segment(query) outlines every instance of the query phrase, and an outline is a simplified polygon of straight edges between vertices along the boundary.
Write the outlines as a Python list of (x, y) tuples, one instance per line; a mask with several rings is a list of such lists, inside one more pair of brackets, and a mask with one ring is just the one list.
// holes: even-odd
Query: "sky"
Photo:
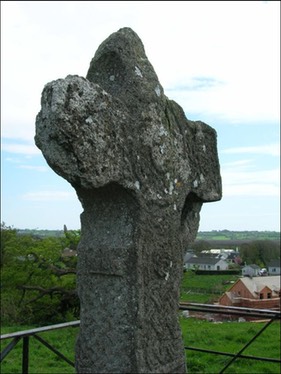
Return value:
[(109, 35), (123, 27), (130, 27), (138, 34), (144, 45), (147, 57), (152, 64), (167, 97), (176, 101), (183, 109), (188, 120), (202, 120), (217, 131), (218, 151), (222, 179), (223, 195), (221, 201), (204, 204), (201, 211), (199, 231), (225, 230), (240, 231), (280, 231), (280, 1), (47, 1), (1, 1), (1, 222), (18, 229), (37, 229), (62, 230), (64, 225), (73, 230), (80, 229), (80, 216), (82, 208), (73, 187), (50, 168), (34, 142), (36, 114), (40, 111), (41, 92), (48, 82), (71, 75), (86, 76), (90, 62), (98, 47)]

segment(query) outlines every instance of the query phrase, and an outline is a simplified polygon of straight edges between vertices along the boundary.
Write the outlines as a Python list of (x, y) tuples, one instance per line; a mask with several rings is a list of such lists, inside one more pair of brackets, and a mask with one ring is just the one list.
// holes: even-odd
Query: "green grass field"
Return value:
[[(247, 343), (264, 326), (264, 323), (242, 322), (232, 322), (216, 323), (189, 318), (187, 319), (181, 318), (181, 324), (185, 346), (195, 347), (235, 354), (241, 350)], [(280, 322), (274, 322), (242, 353), (245, 355), (280, 359)], [(199, 373), (214, 374), (220, 372), (231, 359), (231, 357), (187, 350), (186, 350), (188, 374)], [(280, 374), (280, 363), (274, 363), (240, 358), (229, 366), (224, 373), (239, 374), (264, 374), (271, 373)]]
[(180, 301), (192, 302), (201, 303), (212, 303), (218, 300), (223, 293), (230, 288), (233, 283), (238, 279), (238, 275), (198, 275), (191, 271), (186, 271), (183, 275), (180, 292)]
[[(30, 336), (29, 343), (29, 374), (58, 374), (75, 373), (75, 369), (38, 341), (34, 338)], [(74, 362), (74, 350), (77, 333), (79, 328), (75, 327), (71, 327), (65, 329), (55, 330), (38, 334), (40, 336), (70, 360)], [(22, 373), (22, 338), (15, 347), (6, 357), (1, 364), (1, 374)], [(26, 330), (34, 328), (34, 326), (20, 326), (20, 328), (15, 326), (3, 327), (1, 330), (1, 335), (13, 332)], [(11, 340), (10, 339), (1, 341), (1, 351), (6, 347)]]
[[(236, 353), (261, 329), (264, 323), (242, 322), (229, 322), (217, 323), (196, 319), (192, 317), (188, 318), (179, 317), (185, 345), (225, 352)], [(181, 289), (181, 301), (185, 301), (201, 303), (209, 303), (217, 299), (226, 290), (230, 287), (238, 277), (234, 275), (197, 275), (192, 272), (186, 272), (183, 277)], [(62, 360), (47, 348), (31, 336), (30, 341), (29, 374), (54, 374), (75, 373), (75, 369)], [(280, 359), (280, 322), (274, 322), (242, 354)], [(215, 374), (220, 372), (231, 358), (231, 357), (186, 350), (188, 374), (200, 373), (205, 374)], [(69, 328), (40, 333), (41, 337), (47, 341), (72, 361), (74, 361), (74, 350), (77, 333), (79, 328), (71, 327)], [(280, 374), (280, 364), (246, 359), (238, 359), (224, 372), (230, 374)], [(21, 373), (22, 342), (21, 340), (2, 362), (1, 367), (1, 374)], [(31, 329), (36, 326), (4, 326), (1, 330), (1, 334)], [(3, 340), (1, 344), (1, 351), (7, 346), (10, 340)]]
[[(236, 353), (261, 329), (264, 323), (241, 322), (226, 322), (217, 324), (212, 322), (204, 321), (193, 318), (184, 318), (180, 317), (180, 322), (182, 329), (185, 346), (197, 347), (225, 352)], [(35, 339), (30, 337), (30, 345), (29, 374), (44, 374), (75, 373), (74, 369), (49, 350)], [(280, 322), (274, 322), (242, 354), (264, 357), (280, 359)], [(231, 358), (224, 356), (187, 350), (186, 351), (188, 374), (199, 373), (213, 374), (219, 373)], [(74, 349), (76, 337), (79, 328), (70, 328), (41, 333), (40, 336), (46, 340), (71, 360), (74, 361)], [(237, 374), (248, 373), (257, 374), (274, 373), (279, 374), (280, 370), (280, 364), (246, 359), (239, 359), (227, 369), (225, 373)], [(19, 342), (12, 352), (3, 360), (1, 367), (1, 374), (21, 373), (21, 364), (22, 342)], [(16, 327), (2, 328), (2, 334), (18, 330)], [(1, 350), (8, 344), (8, 340), (2, 342)], [(20, 330), (25, 330), (30, 327), (24, 326)]]

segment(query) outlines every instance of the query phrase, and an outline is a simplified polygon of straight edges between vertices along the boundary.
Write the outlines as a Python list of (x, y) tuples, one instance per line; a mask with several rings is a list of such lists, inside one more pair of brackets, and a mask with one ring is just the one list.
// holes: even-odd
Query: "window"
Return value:
[(271, 297), (271, 293), (269, 293), (271, 292), (267, 293), (267, 298), (270, 299)]
[(263, 295), (264, 294), (260, 293), (260, 299), (263, 299)]

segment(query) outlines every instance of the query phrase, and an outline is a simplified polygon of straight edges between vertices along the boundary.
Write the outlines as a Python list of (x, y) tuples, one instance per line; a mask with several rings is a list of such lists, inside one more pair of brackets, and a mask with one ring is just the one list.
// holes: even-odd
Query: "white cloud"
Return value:
[(10, 153), (18, 154), (31, 155), (36, 155), (41, 154), (41, 152), (35, 145), (29, 144), (19, 144), (15, 143), (11, 144), (3, 143), (2, 146), (2, 151), (4, 151)]
[(215, 79), (211, 77), (191, 77), (182, 82), (175, 86), (174, 87), (166, 88), (166, 93), (180, 92), (183, 91), (190, 91), (207, 90), (224, 84), (224, 82)]
[(73, 192), (63, 191), (37, 191), (35, 192), (30, 192), (23, 195), (22, 197), (24, 200), (35, 201), (41, 201), (45, 202), (56, 201), (64, 201), (77, 200), (77, 197), (74, 191)]
[[(233, 122), (241, 120), (252, 122), (256, 120), (278, 121), (280, 117), (280, 2), (263, 2), (177, 1), (158, 2), (132, 1), (82, 1), (30, 2), (15, 1), (1, 3), (2, 38), (1, 43), (2, 67), (2, 114), (2, 135), (11, 138), (31, 139), (34, 135), (35, 118), (40, 108), (40, 98), (44, 85), (51, 80), (65, 77), (69, 74), (86, 75), (91, 59), (101, 42), (112, 33), (123, 27), (128, 26), (134, 29), (142, 40), (148, 57), (169, 97), (177, 101), (186, 112), (204, 112), (209, 116), (220, 118)], [(199, 82), (197, 77), (207, 77), (208, 81)], [(169, 91), (169, 89), (178, 86), (178, 90)]]
[(27, 165), (22, 165), (18, 166), (19, 168), (24, 169), (35, 171), (42, 172), (46, 172), (50, 170), (49, 168), (45, 166), (41, 166)]
[(244, 169), (247, 168), (247, 169), (253, 165), (253, 159), (245, 159), (243, 160), (239, 160), (228, 162), (223, 164), (223, 168), (226, 169), (228, 168), (239, 167)]
[[(123, 27), (131, 27), (141, 37), (146, 53), (156, 72), (167, 96), (180, 104), (188, 118), (194, 115), (208, 123), (225, 123), (225, 127), (237, 124), (271, 124), (279, 128), (280, 118), (280, 2), (240, 1), (164, 1), (159, 6), (159, 1), (33, 1), (1, 1), (1, 133), (6, 143), (1, 147), (7, 157), (14, 157), (23, 168), (40, 170), (40, 166), (25, 166), (22, 159), (28, 157), (39, 160), (40, 150), (34, 145), (35, 119), (40, 109), (40, 97), (45, 84), (53, 80), (65, 77), (69, 74), (86, 75), (91, 60), (99, 45), (112, 33)], [(243, 210), (249, 212), (248, 197), (253, 196), (268, 202), (268, 197), (279, 198), (279, 170), (256, 170), (267, 167), (255, 162), (255, 155), (267, 155), (278, 156), (280, 152), (278, 141), (273, 138), (273, 144), (256, 147), (245, 132), (249, 147), (239, 147), (239, 138), (226, 142), (238, 146), (224, 149), (220, 153), (229, 161), (222, 166), (223, 192), (223, 201), (238, 201), (229, 209), (223, 209), (216, 221), (212, 212), (207, 222), (219, 227), (220, 218), (223, 225), (228, 225), (222, 214), (234, 215), (242, 230), (249, 220), (243, 218)], [(41, 220), (42, 227), (61, 225), (64, 220), (66, 208), (76, 220), (75, 206), (79, 215), (80, 207), (74, 190), (71, 194), (63, 184), (45, 184), (42, 192), (31, 192), (21, 195), (21, 202), (17, 198), (19, 194), (12, 188), (13, 178), (9, 190), (13, 192), (14, 210), (7, 206), (6, 212), (11, 215), (9, 222), (15, 225), (14, 219), (22, 217), (20, 226), (28, 225), (24, 207), (22, 214), (18, 214), (19, 204), (24, 203), (30, 207), (30, 201), (47, 202), (44, 216), (39, 208), (29, 213), (28, 221), (33, 213), (35, 226)], [(64, 207), (57, 203), (56, 217), (47, 208), (51, 201), (65, 202)], [(215, 211), (219, 204), (206, 204), (207, 210), (212, 205)], [(257, 224), (262, 230), (262, 225), (269, 223), (267, 219)], [(244, 154), (245, 160), (230, 160)], [(25, 190), (37, 189), (34, 184)], [(239, 206), (240, 197), (246, 205)], [(54, 174), (54, 181), (61, 181)], [(39, 174), (40, 180), (44, 176), (48, 174)]]
[(245, 169), (239, 169), (234, 170), (226, 168), (221, 171), (223, 186), (223, 196), (271, 196), (280, 197), (280, 170), (278, 169), (256, 171), (252, 171)]
[(280, 188), (277, 186), (273, 184), (267, 183), (261, 184), (254, 184), (248, 183), (250, 184), (239, 184), (235, 185), (225, 184), (223, 188), (223, 196), (247, 196), (251, 197), (272, 196), (279, 197), (280, 195)]
[(275, 156), (280, 156), (280, 144), (276, 143), (274, 144), (263, 145), (257, 146), (237, 147), (230, 148), (222, 150), (221, 149), (221, 153), (228, 154), (246, 154), (244, 153), (251, 154), (263, 154)]
[(22, 159), (20, 158), (10, 157), (6, 157), (4, 160), (11, 163), (18, 164), (22, 163)]

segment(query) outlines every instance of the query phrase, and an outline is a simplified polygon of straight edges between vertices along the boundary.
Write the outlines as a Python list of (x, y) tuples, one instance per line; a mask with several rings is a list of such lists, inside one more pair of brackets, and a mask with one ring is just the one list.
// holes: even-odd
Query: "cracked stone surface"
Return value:
[(220, 200), (222, 195), (220, 169), (217, 151), (217, 137), (215, 129), (200, 121), (189, 121), (177, 103), (167, 98), (153, 68), (146, 55), (142, 41), (131, 28), (123, 28), (108, 37), (99, 47), (92, 60), (86, 77), (70, 76), (50, 82), (44, 88), (41, 101), (41, 109), (36, 118), (36, 129), (35, 142), (42, 152), (50, 167), (73, 186), (83, 207), (81, 218), (81, 239), (78, 249), (77, 287), (81, 305), (81, 325), (76, 347), (76, 369), (78, 373), (186, 373), (185, 353), (178, 318), (179, 289), (183, 271), (183, 255), (187, 245), (196, 238), (200, 217), (199, 213), (203, 203)]

